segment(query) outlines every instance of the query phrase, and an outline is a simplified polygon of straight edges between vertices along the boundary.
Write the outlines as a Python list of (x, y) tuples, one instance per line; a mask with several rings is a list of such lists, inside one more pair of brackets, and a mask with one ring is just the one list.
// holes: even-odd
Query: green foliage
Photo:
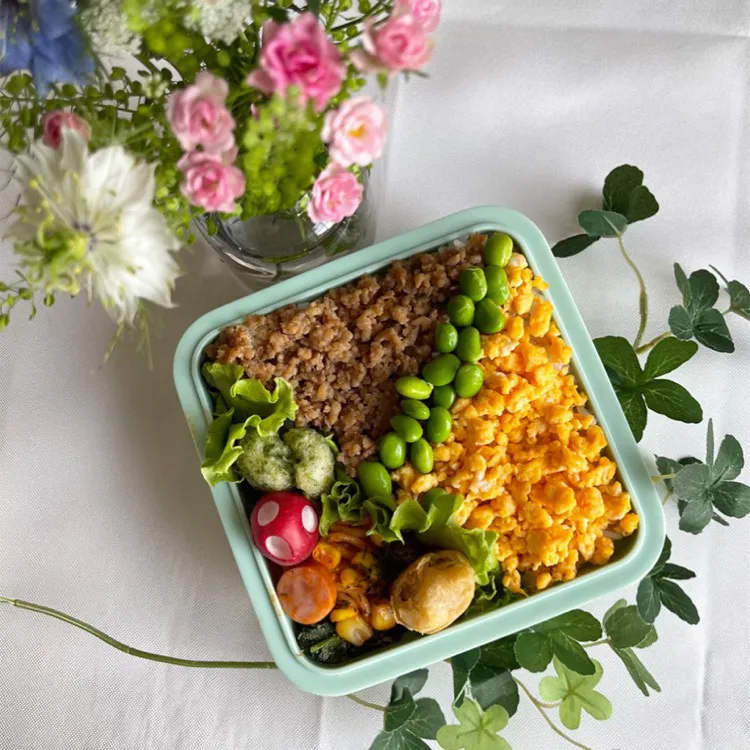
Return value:
[(515, 663), (512, 652), (494, 648), (494, 643), (451, 658), (455, 701), (458, 705), (467, 698), (472, 698), (484, 710), (495, 704), (502, 705), (510, 717), (516, 712), (519, 700), (518, 689), (510, 671)]
[(727, 292), (730, 296), (730, 307), (728, 311), (750, 320), (750, 290), (743, 284), (736, 280), (730, 281), (719, 271), (715, 267), (711, 266), (713, 270), (725, 283)]
[(557, 243), (552, 250), (556, 257), (570, 257), (576, 255), (589, 247), (602, 238), (621, 237), (627, 229), (628, 225), (654, 216), (659, 211), (659, 206), (653, 195), (643, 184), (644, 176), (642, 171), (630, 165), (623, 165), (612, 171), (605, 180), (601, 210), (587, 210), (579, 213), (578, 222), (585, 234), (572, 236)]
[(497, 734), (507, 725), (509, 718), (505, 709), (501, 705), (492, 706), (485, 711), (474, 701), (466, 700), (460, 705), (454, 705), (454, 713), (460, 725), (450, 725), (442, 727), (437, 734), (438, 744), (445, 750), (511, 750), (509, 743)]
[(582, 709), (597, 720), (608, 720), (612, 714), (612, 705), (606, 697), (594, 689), (600, 681), (603, 671), (600, 662), (593, 661), (594, 671), (589, 675), (582, 675), (570, 669), (557, 658), (553, 661), (558, 677), (543, 677), (539, 687), (541, 696), (548, 701), (560, 701), (559, 714), (561, 722), (569, 729), (577, 729), (580, 725)]
[(393, 684), (389, 703), (384, 714), (384, 729), (375, 739), (370, 750), (429, 750), (429, 746), (422, 740), (435, 738), (439, 729), (445, 724), (445, 718), (437, 702), (429, 697), (415, 700), (414, 696), (418, 694), (424, 686), (429, 672), (425, 668), (400, 677)]
[(695, 534), (700, 533), (712, 519), (726, 526), (726, 522), (717, 512), (735, 518), (742, 518), (750, 513), (750, 486), (734, 481), (744, 468), (744, 456), (742, 448), (737, 439), (730, 435), (724, 437), (715, 458), (713, 424), (710, 419), (707, 434), (707, 456), (705, 462), (692, 459), (680, 462), (663, 457), (657, 457), (657, 465), (663, 474), (674, 474), (667, 487), (678, 497), (678, 509), (680, 513), (680, 529)]
[(656, 564), (647, 577), (640, 582), (637, 593), (637, 608), (641, 618), (647, 623), (653, 623), (659, 614), (662, 604), (681, 619), (690, 624), (697, 624), (700, 620), (697, 610), (691, 599), (674, 581), (679, 580), (686, 580), (695, 577), (695, 573), (681, 566), (668, 562), (671, 554), (671, 541), (666, 537), (662, 552)]
[(624, 337), (610, 336), (596, 339), (594, 343), (606, 369), (635, 438), (640, 441), (647, 422), (647, 408), (677, 421), (696, 423), (702, 421), (703, 413), (700, 405), (683, 386), (658, 376), (672, 371), (691, 358), (696, 353), (698, 346), (693, 342), (686, 342), (670, 337), (657, 344), (650, 353), (643, 370), (632, 346)]
[(520, 666), (532, 672), (540, 672), (547, 668), (553, 655), (571, 669), (581, 674), (590, 675), (594, 673), (594, 663), (588, 656), (580, 643), (599, 639), (602, 634), (602, 627), (598, 620), (591, 614), (581, 610), (573, 610), (520, 633), (517, 637), (514, 648), (515, 656)]

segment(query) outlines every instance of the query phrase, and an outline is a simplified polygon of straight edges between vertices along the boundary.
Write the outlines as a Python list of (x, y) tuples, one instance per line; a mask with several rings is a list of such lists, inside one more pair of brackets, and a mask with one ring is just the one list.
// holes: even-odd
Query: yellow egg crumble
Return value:
[(503, 309), (508, 320), (502, 333), (483, 336), (485, 383), (474, 399), (459, 399), (453, 407), (453, 432), (446, 443), (434, 447), (435, 465), (432, 473), (421, 475), (409, 463), (394, 473), (402, 489), (399, 500), (439, 486), (465, 497), (457, 519), (463, 526), (497, 531), (496, 555), (502, 567), (504, 587), (515, 593), (545, 589), (551, 582), (572, 580), (583, 563), (605, 564), (615, 551), (612, 536), (630, 536), (638, 527), (638, 516), (631, 511), (630, 496), (614, 478), (617, 465), (602, 453), (608, 444), (604, 433), (584, 407), (588, 398), (578, 386), (569, 366), (572, 352), (552, 319), (552, 304), (540, 294), (548, 285), (533, 274), (522, 254), (514, 253), (506, 269), (512, 294)]

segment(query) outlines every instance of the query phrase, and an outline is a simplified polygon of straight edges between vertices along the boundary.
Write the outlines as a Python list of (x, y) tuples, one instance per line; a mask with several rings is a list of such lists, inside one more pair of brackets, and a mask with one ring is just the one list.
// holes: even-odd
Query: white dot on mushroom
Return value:
[(260, 526), (265, 526), (272, 522), (278, 515), (280, 508), (279, 503), (271, 501), (262, 506), (257, 513), (257, 521)]
[(279, 536), (269, 536), (265, 543), (266, 548), (270, 554), (280, 560), (287, 560), (292, 558), (292, 551), (290, 545), (286, 540)]
[(314, 510), (311, 507), (307, 506), (302, 509), (302, 524), (306, 531), (313, 533), (317, 527), (318, 520)]

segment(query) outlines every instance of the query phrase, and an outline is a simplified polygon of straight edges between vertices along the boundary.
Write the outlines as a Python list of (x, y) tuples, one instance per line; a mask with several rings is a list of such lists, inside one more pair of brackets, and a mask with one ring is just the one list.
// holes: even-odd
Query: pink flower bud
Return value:
[(245, 189), (245, 177), (241, 170), (231, 165), (237, 153), (235, 148), (222, 155), (194, 150), (186, 155), (176, 164), (185, 176), (180, 188), (182, 193), (192, 204), (211, 212), (233, 212), (236, 208), (235, 200), (243, 194)]
[(385, 111), (367, 96), (359, 96), (345, 101), (339, 108), (327, 114), (322, 134), (323, 140), (329, 143), (329, 150), (333, 161), (343, 167), (354, 165), (367, 166), (381, 156), (386, 138), (387, 122)]
[(354, 50), (351, 55), (352, 62), (362, 72), (386, 71), (390, 72), (403, 71), (419, 71), (430, 61), (433, 45), (424, 28), (410, 15), (402, 15), (394, 14), (380, 27), (376, 29), (375, 22), (371, 19), (365, 23), (362, 49)]
[(290, 22), (282, 24), (267, 22), (263, 27), (263, 45), (260, 57), (260, 68), (249, 75), (247, 83), (268, 94), (277, 93), (284, 95), (290, 86), (298, 87), (302, 104), (312, 99), (318, 112), (323, 111), (332, 97), (339, 93), (345, 74), (345, 67), (337, 48), (327, 37), (324, 29), (312, 13), (303, 13)]
[(56, 150), (62, 145), (62, 132), (64, 128), (70, 129), (78, 132), (87, 143), (90, 136), (90, 131), (88, 123), (83, 119), (74, 113), (59, 110), (45, 113), (41, 120), (42, 141), (46, 145)]
[(233, 131), (236, 123), (224, 104), (229, 90), (226, 81), (207, 72), (202, 72), (197, 77), (195, 83), (170, 95), (167, 102), (167, 116), (173, 132), (184, 149), (190, 151), (201, 145), (206, 152), (221, 153), (231, 148), (234, 144)]
[(362, 185), (354, 174), (332, 163), (318, 176), (312, 190), (312, 196), (307, 208), (308, 214), (313, 222), (337, 223), (354, 214), (361, 204), (364, 190)]
[(440, 21), (442, 6), (441, 0), (396, 0), (394, 7), (394, 15), (409, 14), (413, 17), (417, 24), (421, 26), (425, 32), (430, 33), (436, 30)]

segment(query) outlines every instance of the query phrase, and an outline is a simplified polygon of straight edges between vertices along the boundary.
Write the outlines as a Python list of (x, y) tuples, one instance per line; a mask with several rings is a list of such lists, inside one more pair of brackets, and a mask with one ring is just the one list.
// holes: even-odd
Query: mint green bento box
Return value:
[[(211, 397), (199, 374), (204, 348), (224, 326), (240, 321), (249, 313), (267, 313), (286, 305), (311, 301), (330, 289), (386, 266), (391, 261), (434, 249), (475, 232), (502, 231), (512, 236), (525, 254), (532, 269), (550, 284), (546, 294), (554, 307), (554, 316), (564, 338), (573, 350), (573, 367), (590, 400), (589, 407), (605, 432), (624, 487), (631, 493), (641, 526), (609, 564), (582, 572), (581, 576), (494, 611), (454, 625), (441, 632), (399, 644), (342, 665), (324, 666), (314, 663), (297, 647), (292, 623), (281, 611), (266, 562), (254, 547), (240, 494), (236, 485), (224, 484), (211, 490), (230, 545), (265, 638), (278, 667), (300, 688), (314, 694), (336, 696), (351, 693), (469, 650), (558, 615), (638, 581), (650, 571), (662, 548), (665, 532), (662, 508), (647, 470), (601, 362), (543, 234), (529, 219), (514, 211), (492, 207), (480, 207), (461, 212), (334, 261), (219, 308), (199, 318), (185, 333), (176, 350), (174, 374), (177, 391), (198, 451), (202, 455), (212, 410)], [(195, 482), (203, 481), (196, 461)]]

